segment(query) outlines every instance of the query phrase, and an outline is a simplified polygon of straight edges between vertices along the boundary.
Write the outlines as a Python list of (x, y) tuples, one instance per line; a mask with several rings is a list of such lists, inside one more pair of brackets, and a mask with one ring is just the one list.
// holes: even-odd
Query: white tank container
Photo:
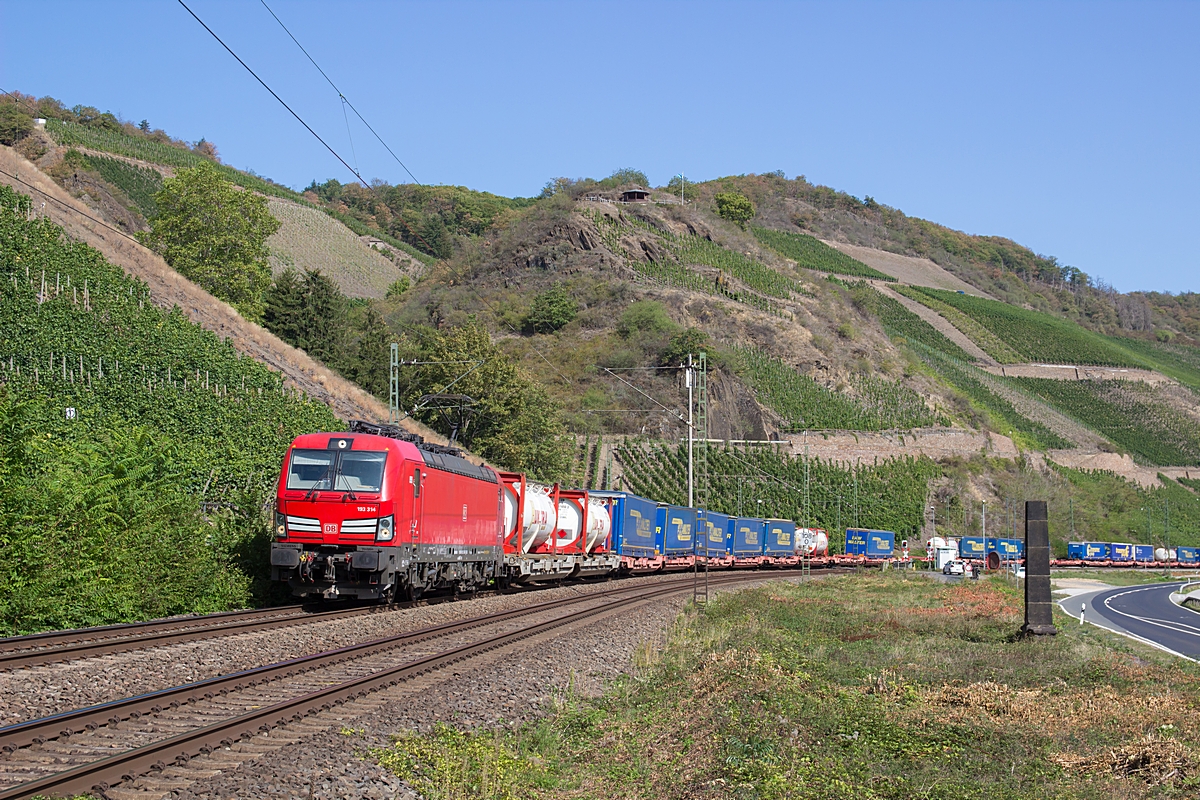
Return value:
[(827, 555), (829, 543), (828, 534), (822, 530), (818, 530), (816, 535), (814, 555)]
[(592, 553), (599, 547), (605, 544), (611, 531), (611, 518), (608, 508), (600, 501), (593, 499), (589, 499), (587, 520), (585, 548), (587, 552)]
[(1170, 560), (1168, 551), (1164, 548), (1155, 548), (1154, 557), (1156, 561), (1163, 562)]
[(551, 496), (552, 488), (539, 484), (527, 483), (526, 488), (527, 495), (521, 520), (517, 520), (520, 485), (505, 486), (504, 497), (504, 517), (506, 538), (520, 530), (520, 552), (528, 552), (546, 542), (554, 529), (557, 516)]
[(948, 545), (944, 537), (939, 536), (935, 536), (926, 542), (926, 550), (931, 552), (936, 549), (944, 548)]
[(583, 512), (578, 503), (571, 499), (560, 499), (558, 504), (557, 527), (558, 531), (555, 537), (555, 545), (559, 548), (566, 548), (576, 543), (579, 538), (584, 527)]

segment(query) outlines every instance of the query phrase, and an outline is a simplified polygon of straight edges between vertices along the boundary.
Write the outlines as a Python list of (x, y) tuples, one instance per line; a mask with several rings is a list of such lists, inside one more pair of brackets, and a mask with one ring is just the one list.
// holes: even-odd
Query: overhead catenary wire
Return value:
[(412, 179), (414, 183), (422, 184), (409, 169), (391, 149), (383, 139), (345, 96), (292, 33), (264, 0), (259, 0), (262, 4), (285, 32), (337, 93), (342, 102), (351, 109), (380, 143)]

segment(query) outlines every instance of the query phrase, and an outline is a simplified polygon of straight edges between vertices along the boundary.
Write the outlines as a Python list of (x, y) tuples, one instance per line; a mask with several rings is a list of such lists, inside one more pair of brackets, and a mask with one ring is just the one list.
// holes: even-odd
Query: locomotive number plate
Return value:
[(358, 506), (357, 511), (361, 513), (375, 513), (379, 510), (374, 506)]
[(325, 523), (323, 527), (325, 534), (330, 535), (336, 535), (338, 532), (338, 523)]

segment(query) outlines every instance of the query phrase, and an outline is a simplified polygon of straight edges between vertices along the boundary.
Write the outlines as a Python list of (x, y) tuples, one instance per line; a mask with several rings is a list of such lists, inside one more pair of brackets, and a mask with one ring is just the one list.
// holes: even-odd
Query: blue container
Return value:
[(1134, 561), (1139, 563), (1154, 562), (1154, 547), (1151, 545), (1142, 545), (1138, 544), (1134, 546)]
[(658, 551), (656, 530), (658, 503), (629, 493), (612, 491), (591, 491), (588, 496), (602, 500), (609, 509), (612, 520), (612, 546), (614, 551), (623, 556), (638, 557), (654, 557)]
[(738, 556), (753, 556), (762, 554), (764, 546), (764, 519), (739, 517), (732, 520), (733, 531), (732, 552)]
[(697, 513), (699, 522), (698, 529), (705, 530), (705, 537), (697, 536), (696, 543), (697, 553), (703, 554), (713, 557), (719, 557), (727, 554), (729, 544), (732, 519), (727, 515), (716, 512), (702, 511)]
[(857, 529), (846, 529), (846, 553), (850, 555), (863, 555), (870, 559), (878, 559), (889, 558), (893, 555), (895, 543), (895, 536), (894, 532)]
[[(988, 551), (986, 546), (984, 537), (980, 536), (962, 537), (959, 541), (959, 558), (983, 559)], [(989, 540), (990, 543), (996, 540)]]
[(847, 529), (845, 541), (845, 554), (852, 555), (865, 556), (867, 547), (867, 532), (856, 529)]
[(1021, 554), (1022, 544), (1021, 540), (1008, 538), (993, 540), (994, 544), (990, 549), (998, 553), (1003, 560), (1014, 560), (1019, 559)]
[(895, 547), (895, 533), (886, 531), (868, 531), (867, 548), (867, 559), (883, 559), (892, 557)]
[(1097, 542), (1083, 542), (1083, 554), (1082, 558), (1085, 560), (1109, 560), (1111, 547), (1109, 543)]
[(1200, 548), (1194, 547), (1176, 547), (1177, 559), (1180, 563), (1190, 563), (1188, 564), (1200, 563)]
[(1082, 560), (1084, 557), (1084, 543), (1078, 542), (1069, 542), (1067, 546), (1067, 554), (1069, 560)]
[(656, 533), (662, 554), (670, 556), (686, 556), (693, 554), (693, 538), (696, 527), (696, 509), (687, 507), (660, 505), (657, 512)]
[(1115, 562), (1130, 562), (1134, 560), (1134, 545), (1129, 543), (1110, 543), (1110, 559)]
[(793, 555), (795, 548), (795, 522), (790, 520), (767, 519), (764, 524), (765, 540), (763, 553), (766, 555), (779, 556)]

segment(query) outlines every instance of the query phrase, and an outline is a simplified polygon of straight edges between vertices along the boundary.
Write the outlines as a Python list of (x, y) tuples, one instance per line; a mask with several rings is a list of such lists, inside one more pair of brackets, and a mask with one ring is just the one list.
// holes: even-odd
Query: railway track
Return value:
[[(504, 647), (640, 603), (693, 589), (693, 578), (689, 575), (649, 586), (620, 587), (427, 628), (108, 703), (0, 728), (0, 800), (107, 791), (110, 787), (266, 733), (363, 696), (484, 655)], [(709, 577), (710, 588), (770, 579), (761, 573), (734, 573)]]
[(312, 611), (301, 605), (296, 605), (74, 630), (52, 632), (0, 639), (0, 671), (17, 669), (166, 645), (330, 620), (385, 612), (452, 600), (452, 597), (435, 597), (424, 600), (386, 605), (374, 605), (323, 611)]

